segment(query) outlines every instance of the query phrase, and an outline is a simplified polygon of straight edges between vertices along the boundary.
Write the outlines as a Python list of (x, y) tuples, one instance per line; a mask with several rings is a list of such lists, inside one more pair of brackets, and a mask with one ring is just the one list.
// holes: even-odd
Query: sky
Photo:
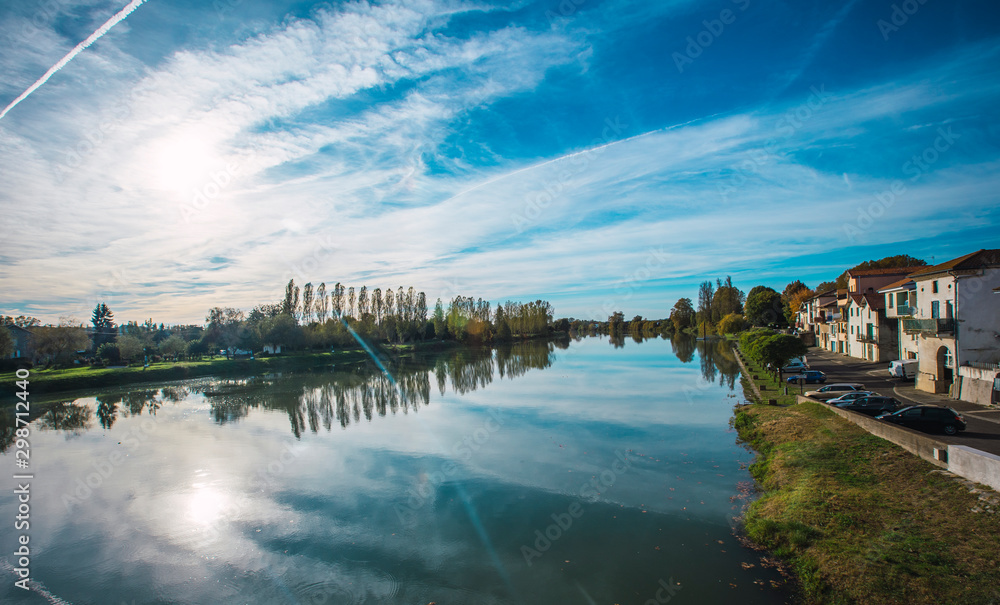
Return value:
[(88, 322), (94, 305), (105, 301), (121, 320), (200, 324), (214, 305), (244, 308), (281, 299), (286, 282), (422, 289), (430, 301), (464, 295), (495, 301), (548, 299), (559, 317), (605, 319), (613, 311), (664, 318), (678, 297), (696, 298), (698, 282), (729, 276), (744, 292), (761, 283), (778, 289), (797, 278), (812, 287), (863, 261), (901, 253), (938, 263), (1000, 242), (1000, 4), (932, 0), (827, 2), (750, 0), (688, 1), (569, 0), (501, 2), (442, 0), (313, 3), (246, 0), (25, 0), (0, 4), (0, 171), (0, 313)]

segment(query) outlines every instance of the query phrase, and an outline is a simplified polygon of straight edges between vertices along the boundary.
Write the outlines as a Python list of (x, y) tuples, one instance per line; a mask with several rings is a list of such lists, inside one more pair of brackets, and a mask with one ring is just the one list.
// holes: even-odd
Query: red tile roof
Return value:
[(968, 254), (934, 266), (921, 268), (910, 274), (910, 278), (922, 277), (954, 270), (963, 270), (978, 269), (993, 266), (1000, 266), (1000, 249), (981, 249), (981, 250)]
[(885, 275), (908, 275), (920, 269), (925, 268), (922, 266), (914, 266), (912, 267), (885, 268), (858, 270), (849, 270), (847, 275), (852, 276)]

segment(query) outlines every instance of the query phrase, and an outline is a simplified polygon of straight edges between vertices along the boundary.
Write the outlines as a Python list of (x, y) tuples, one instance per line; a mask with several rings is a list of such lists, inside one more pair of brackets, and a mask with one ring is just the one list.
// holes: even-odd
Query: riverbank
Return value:
[(806, 403), (789, 406), (746, 405), (738, 408), (733, 422), (741, 438), (759, 453), (750, 470), (765, 492), (745, 512), (746, 537), (786, 561), (797, 574), (807, 603), (832, 603), (912, 604), (921, 603), (982, 604), (1000, 601), (1000, 573), (995, 562), (1000, 559), (1000, 502), (996, 497), (974, 492), (969, 486), (898, 447), (839, 418), (819, 404)]
[[(64, 369), (31, 370), (29, 380), (31, 396), (54, 394), (73, 391), (151, 382), (163, 382), (210, 376), (230, 377), (260, 375), (274, 372), (311, 371), (363, 362), (370, 358), (362, 348), (323, 352), (294, 353), (267, 357), (227, 359), (221, 357), (191, 361), (153, 363), (147, 367), (139, 366), (108, 368), (81, 367)], [(439, 351), (462, 345), (443, 341), (428, 342), (377, 348), (378, 354), (390, 357), (405, 356), (422, 351)], [(17, 400), (14, 396), (14, 384), (17, 379), (14, 372), (0, 373), (0, 384), (12, 385), (7, 393), (0, 394), (0, 409), (12, 407)]]

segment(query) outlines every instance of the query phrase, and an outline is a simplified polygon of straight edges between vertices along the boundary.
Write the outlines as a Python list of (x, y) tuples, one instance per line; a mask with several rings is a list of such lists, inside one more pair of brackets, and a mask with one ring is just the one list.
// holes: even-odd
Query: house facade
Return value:
[[(989, 374), (990, 367), (1000, 362), (1000, 301), (993, 294), (993, 289), (1000, 286), (1000, 250), (981, 250), (931, 267), (921, 268), (909, 276), (914, 282), (916, 305), (910, 317), (901, 319), (903, 333), (917, 337), (918, 362), (917, 388), (934, 393), (949, 393), (954, 397), (981, 403), (990, 403), (989, 399), (1000, 374)], [(979, 368), (986, 368), (987, 375), (970, 371)]]
[(894, 319), (890, 320), (886, 315), (884, 305), (884, 298), (873, 292), (867, 292), (863, 294), (850, 294), (846, 308), (847, 316), (848, 355), (871, 361), (886, 362), (898, 359), (898, 320)]
[(19, 326), (13, 325), (6, 325), (6, 327), (14, 339), (14, 349), (8, 359), (19, 359), (24, 358), (29, 360), (33, 359), (34, 351), (32, 344), (32, 333), (28, 330)]

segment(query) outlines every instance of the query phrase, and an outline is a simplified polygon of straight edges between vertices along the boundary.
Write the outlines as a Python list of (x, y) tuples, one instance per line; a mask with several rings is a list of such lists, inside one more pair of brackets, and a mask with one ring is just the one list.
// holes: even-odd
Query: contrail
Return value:
[(62, 68), (80, 53), (104, 35), (113, 27), (128, 16), (147, 0), (132, 0), (126, 7), (112, 17), (86, 39), (68, 53), (31, 86), (0, 112), (0, 120), (14, 107), (45, 83), (50, 77)]

